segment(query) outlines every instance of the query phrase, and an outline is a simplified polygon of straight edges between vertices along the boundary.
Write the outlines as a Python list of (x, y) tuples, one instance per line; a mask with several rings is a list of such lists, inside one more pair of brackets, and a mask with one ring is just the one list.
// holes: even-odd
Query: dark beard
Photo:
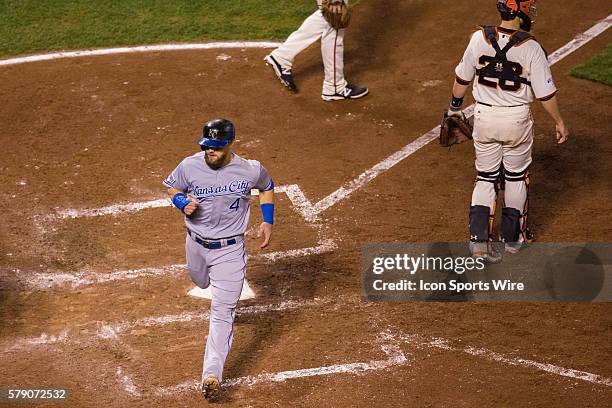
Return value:
[(224, 163), (226, 156), (227, 155), (224, 155), (217, 160), (219, 161), (211, 162), (208, 155), (205, 155), (205, 161), (208, 166), (214, 170), (217, 170), (222, 167), (223, 162)]

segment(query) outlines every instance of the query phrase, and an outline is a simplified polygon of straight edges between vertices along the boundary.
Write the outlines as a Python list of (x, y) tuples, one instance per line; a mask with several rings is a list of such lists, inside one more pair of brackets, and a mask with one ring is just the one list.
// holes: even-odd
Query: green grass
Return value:
[(590, 60), (583, 64), (577, 66), (570, 71), (570, 75), (580, 78), (602, 83), (612, 87), (612, 43), (610, 43), (603, 52), (593, 56)]
[(46, 51), (91, 48), (121, 45), (134, 45), (160, 43), (220, 40), (281, 40), (300, 25), (304, 18), (315, 10), (314, 1), (310, 0), (84, 0), (0, 0), (0, 56), (8, 56)]

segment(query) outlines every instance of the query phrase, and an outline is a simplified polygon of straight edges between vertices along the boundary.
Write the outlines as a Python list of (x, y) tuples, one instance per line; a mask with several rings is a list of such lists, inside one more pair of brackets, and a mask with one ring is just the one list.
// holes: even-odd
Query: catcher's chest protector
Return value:
[[(497, 41), (497, 28), (493, 26), (482, 27), (487, 39), (494, 49), (496, 53), (495, 57), (486, 56), (482, 56), (480, 62), (486, 64), (484, 67), (476, 70), (476, 75), (479, 76), (479, 82), (487, 85), (487, 78), (493, 78), (497, 79), (499, 84), (502, 89), (510, 91), (515, 91), (519, 89), (522, 83), (531, 86), (531, 82), (520, 75), (523, 73), (523, 67), (519, 64), (508, 60), (506, 54), (512, 47), (534, 37), (528, 33), (523, 31), (518, 31), (512, 35), (505, 47), (501, 49)], [(495, 82), (490, 85), (496, 87)], [(513, 84), (508, 84), (509, 80)]]

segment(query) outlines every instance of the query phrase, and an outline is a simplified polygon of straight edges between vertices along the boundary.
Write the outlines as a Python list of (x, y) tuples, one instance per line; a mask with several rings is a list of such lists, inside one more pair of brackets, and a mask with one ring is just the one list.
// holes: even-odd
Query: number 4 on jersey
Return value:
[(239, 207), (240, 198), (237, 198), (230, 206), (229, 208), (236, 211), (240, 208)]

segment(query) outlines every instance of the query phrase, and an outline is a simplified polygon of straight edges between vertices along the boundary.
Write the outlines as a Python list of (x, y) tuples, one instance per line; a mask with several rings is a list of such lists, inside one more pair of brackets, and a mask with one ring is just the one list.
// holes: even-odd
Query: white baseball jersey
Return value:
[[(475, 81), (476, 71), (489, 63), (497, 53), (486, 37), (484, 28), (473, 33), (462, 59), (455, 70), (458, 83), (466, 85), (473, 81), (473, 95), (476, 101), (495, 106), (512, 106), (531, 103), (536, 98), (544, 101), (553, 97), (557, 90), (554, 83), (545, 51), (535, 39), (530, 38), (512, 47), (506, 54), (508, 61), (514, 65), (516, 71), (521, 73), (520, 75), (531, 82), (531, 86), (522, 83), (518, 84), (480, 76)], [(502, 49), (516, 31), (497, 26), (497, 42)]]

